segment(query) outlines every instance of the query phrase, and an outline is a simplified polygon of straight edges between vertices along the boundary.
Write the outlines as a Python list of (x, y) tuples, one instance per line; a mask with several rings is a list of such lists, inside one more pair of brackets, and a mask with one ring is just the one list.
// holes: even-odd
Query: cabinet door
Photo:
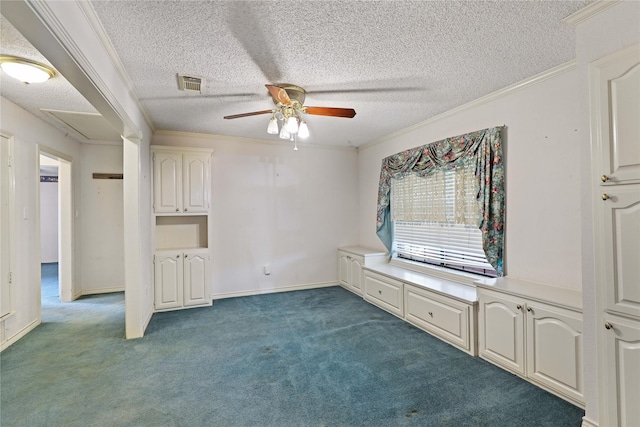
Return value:
[(479, 290), (479, 349), (480, 356), (516, 373), (525, 375), (524, 342), (524, 324), (523, 303), (511, 298), (481, 290)]
[(183, 304), (183, 264), (182, 253), (174, 251), (157, 252), (154, 261), (155, 266), (154, 271), (155, 309), (158, 310), (181, 307)]
[(543, 384), (579, 404), (584, 404), (583, 388), (582, 317), (580, 313), (541, 304), (528, 302), (527, 307), (527, 327), (526, 331), (527, 343), (527, 376), (531, 379)]
[(184, 306), (190, 306), (208, 304), (210, 300), (209, 290), (208, 257), (207, 253), (202, 251), (184, 252)]
[(605, 376), (606, 386), (605, 397), (608, 401), (606, 406), (608, 413), (603, 423), (601, 419), (601, 425), (616, 426), (640, 426), (640, 327), (637, 322), (628, 321), (611, 316), (605, 316), (605, 321), (608, 329), (604, 332), (605, 336), (605, 343), (606, 369)]
[(361, 295), (363, 291), (363, 259), (359, 257), (351, 257), (350, 261), (349, 272), (349, 283), (353, 291)]
[(600, 200), (602, 228), (597, 239), (601, 243), (598, 247), (599, 254), (598, 261), (601, 265), (600, 281), (605, 290), (606, 298), (605, 304), (606, 309), (640, 317), (640, 189), (640, 185), (626, 185), (603, 188), (606, 192), (606, 200)]
[(153, 161), (154, 177), (153, 181), (154, 195), (154, 201), (153, 205), (155, 213), (174, 213), (182, 211), (182, 157), (180, 154), (156, 152), (153, 157)]
[(594, 108), (592, 120), (594, 132), (598, 145), (595, 159), (599, 164), (598, 174), (604, 175), (603, 179), (606, 183), (619, 184), (640, 182), (640, 114), (640, 46), (636, 46), (594, 65), (591, 72), (592, 98), (592, 104)]
[(343, 252), (338, 252), (338, 257), (339, 279), (340, 285), (346, 288), (349, 288), (349, 256)]
[(399, 317), (404, 317), (404, 312), (403, 283), (393, 279), (367, 271), (364, 274), (364, 298), (369, 302)]
[(183, 158), (183, 211), (189, 213), (202, 213), (209, 211), (210, 164), (210, 156), (201, 154), (192, 154), (184, 153)]

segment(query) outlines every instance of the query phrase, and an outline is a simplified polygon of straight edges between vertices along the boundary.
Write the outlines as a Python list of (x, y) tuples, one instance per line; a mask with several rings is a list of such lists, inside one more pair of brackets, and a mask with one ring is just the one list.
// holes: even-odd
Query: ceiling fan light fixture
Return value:
[(268, 125), (267, 132), (269, 134), (278, 134), (279, 132), (278, 126), (278, 122), (274, 114), (270, 120)]
[(288, 117), (285, 123), (287, 130), (290, 134), (294, 134), (298, 132), (298, 120), (297, 116), (293, 115)]
[(26, 84), (45, 82), (56, 75), (56, 71), (47, 65), (23, 58), (6, 55), (0, 55), (0, 68), (8, 75)]
[(288, 139), (291, 137), (291, 133), (287, 130), (286, 126), (282, 126), (279, 136), (282, 139)]
[(309, 137), (309, 130), (307, 125), (305, 121), (303, 119), (300, 124), (298, 130), (298, 134), (297, 132), (298, 137), (305, 139), (308, 137)]

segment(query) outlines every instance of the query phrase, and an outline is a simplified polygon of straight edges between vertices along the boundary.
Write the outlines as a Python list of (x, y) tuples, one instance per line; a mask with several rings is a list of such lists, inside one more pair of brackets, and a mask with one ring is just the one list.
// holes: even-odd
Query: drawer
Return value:
[(364, 277), (364, 298), (369, 302), (399, 317), (403, 317), (403, 283), (399, 281), (371, 272), (365, 270)]
[(470, 354), (475, 355), (475, 338), (471, 335), (475, 334), (474, 310), (473, 306), (405, 283), (404, 295), (405, 303), (405, 320), (414, 325), (444, 340)]

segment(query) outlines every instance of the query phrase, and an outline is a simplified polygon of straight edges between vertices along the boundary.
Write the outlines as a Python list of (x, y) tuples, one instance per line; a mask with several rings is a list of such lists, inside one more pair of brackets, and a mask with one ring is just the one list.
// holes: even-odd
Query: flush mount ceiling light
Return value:
[(46, 81), (57, 74), (54, 69), (44, 64), (38, 62), (23, 58), (6, 55), (0, 55), (0, 68), (8, 75), (26, 84), (46, 82)]

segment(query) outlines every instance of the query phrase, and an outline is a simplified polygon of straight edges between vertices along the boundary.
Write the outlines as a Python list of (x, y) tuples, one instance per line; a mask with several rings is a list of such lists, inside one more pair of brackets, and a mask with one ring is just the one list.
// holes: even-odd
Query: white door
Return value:
[(362, 275), (363, 267), (363, 263), (361, 259), (354, 257), (352, 257), (350, 261), (350, 266), (349, 270), (350, 272), (349, 283), (353, 290), (360, 294), (363, 292), (362, 286), (363, 278), (362, 280), (363, 274)]
[(576, 402), (584, 404), (583, 388), (582, 323), (582, 315), (578, 313), (537, 303), (527, 303), (527, 327), (526, 331), (527, 343), (527, 377), (544, 384)]
[(524, 345), (524, 325), (523, 304), (508, 298), (491, 294), (479, 293), (479, 321), (480, 355), (514, 372), (525, 375)]
[(210, 155), (194, 154), (183, 154), (183, 202), (184, 212), (191, 213), (203, 213), (208, 211), (209, 207)]
[(598, 144), (595, 160), (598, 165), (601, 180), (608, 184), (620, 184), (640, 182), (640, 113), (640, 45), (622, 52), (623, 54), (613, 56), (592, 71), (592, 95), (598, 99), (591, 100), (594, 104), (593, 119), (594, 124), (598, 129), (594, 132)]
[(209, 290), (207, 250), (203, 251), (190, 251), (184, 253), (184, 306), (190, 306), (206, 304), (210, 303)]
[(182, 212), (183, 207), (182, 202), (182, 157), (180, 154), (156, 152), (153, 157), (154, 180), (153, 178), (154, 198), (153, 205), (155, 213), (171, 213)]
[(183, 254), (178, 251), (162, 251), (156, 253), (154, 261), (155, 266), (154, 271), (155, 310), (159, 310), (181, 307), (183, 304)]
[(637, 322), (633, 322), (612, 316), (605, 316), (605, 329), (607, 359), (610, 363), (606, 365), (607, 371), (605, 377), (608, 383), (607, 390), (604, 397), (607, 401), (609, 419), (606, 425), (613, 426), (640, 426), (640, 327)]
[(349, 269), (350, 265), (349, 262), (349, 258), (344, 252), (339, 252), (339, 261), (338, 259), (339, 267), (339, 279), (340, 283), (343, 287), (348, 288), (349, 286)]
[(602, 278), (606, 296), (606, 309), (635, 316), (640, 318), (640, 185), (621, 185), (603, 188), (603, 193), (600, 200), (602, 229), (602, 245), (600, 249), (602, 270)]
[(9, 219), (10, 209), (10, 191), (11, 187), (10, 182), (12, 175), (9, 170), (9, 140), (5, 137), (1, 135), (0, 156), (0, 318), (10, 313), (12, 307), (11, 303), (10, 256), (10, 223)]

